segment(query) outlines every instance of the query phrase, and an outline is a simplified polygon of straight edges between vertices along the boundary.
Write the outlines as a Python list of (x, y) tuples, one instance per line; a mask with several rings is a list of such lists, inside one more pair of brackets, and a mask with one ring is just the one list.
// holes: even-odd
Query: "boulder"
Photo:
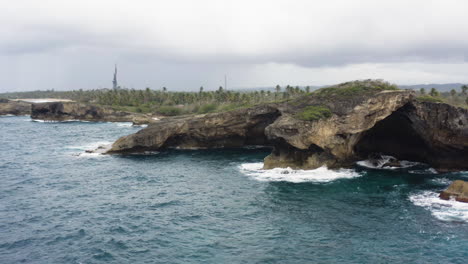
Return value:
[(439, 197), (444, 200), (450, 200), (448, 199), (454, 198), (456, 201), (468, 203), (468, 182), (460, 180), (455, 180), (447, 189), (441, 192)]

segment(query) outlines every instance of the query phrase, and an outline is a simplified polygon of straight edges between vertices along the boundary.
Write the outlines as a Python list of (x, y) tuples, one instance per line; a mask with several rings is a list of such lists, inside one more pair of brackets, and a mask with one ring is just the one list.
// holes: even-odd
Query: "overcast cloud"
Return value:
[(398, 84), (468, 82), (468, 0), (414, 0), (410, 1), (342, 0), (311, 1), (253, 0), (220, 1), (212, 0), (173, 0), (169, 1), (105, 0), (41, 0), (0, 0), (0, 91), (47, 89), (90, 89), (111, 86), (114, 62), (119, 65), (119, 84), (127, 87), (160, 89), (164, 85), (170, 90), (195, 90), (202, 85), (207, 89), (214, 89), (224, 83), (224, 74), (228, 75), (230, 87), (249, 87), (281, 85), (316, 85), (331, 84), (354, 79), (381, 78)]

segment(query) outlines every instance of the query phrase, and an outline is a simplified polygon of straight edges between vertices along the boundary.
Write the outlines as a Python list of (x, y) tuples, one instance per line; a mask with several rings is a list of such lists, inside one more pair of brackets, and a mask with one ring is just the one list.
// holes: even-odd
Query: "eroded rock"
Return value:
[(447, 189), (441, 192), (439, 197), (444, 200), (450, 200), (448, 199), (454, 198), (456, 201), (468, 203), (468, 182), (460, 180), (455, 180)]
[[(388, 87), (384, 83), (372, 81), (346, 83), (327, 90), (323, 93), (314, 93), (291, 101), (263, 105), (221, 113), (169, 118), (160, 121), (134, 134), (120, 138), (112, 146), (109, 153), (121, 153), (149, 151), (170, 148), (190, 149), (201, 148), (241, 147), (249, 145), (264, 145), (273, 146), (273, 152), (264, 159), (264, 168), (288, 167), (304, 169), (314, 169), (325, 165), (331, 168), (352, 166), (356, 161), (368, 158), (371, 153), (379, 153), (393, 156), (399, 160), (412, 160), (426, 163), (440, 170), (468, 170), (468, 114), (467, 110), (440, 103), (424, 103), (416, 101), (414, 92), (403, 90), (381, 90)], [(314, 113), (315, 108), (322, 112)]]
[(1, 98), (3, 99), (0, 99), (0, 115), (29, 115), (31, 112), (31, 103), (16, 101), (5, 99)]

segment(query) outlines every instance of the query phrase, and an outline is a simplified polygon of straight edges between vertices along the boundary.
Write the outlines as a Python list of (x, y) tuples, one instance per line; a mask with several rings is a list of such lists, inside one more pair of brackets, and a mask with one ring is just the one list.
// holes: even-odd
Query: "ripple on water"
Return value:
[(262, 161), (257, 163), (244, 163), (239, 166), (241, 172), (259, 181), (281, 181), (297, 183), (308, 182), (325, 183), (340, 179), (348, 179), (361, 176), (361, 174), (351, 169), (346, 169), (332, 170), (325, 167), (321, 167), (313, 170), (296, 170), (289, 168), (276, 168), (267, 170), (263, 169), (263, 165)]
[(453, 200), (443, 200), (439, 198), (439, 193), (432, 191), (422, 191), (409, 196), (409, 199), (414, 205), (422, 207), (430, 211), (433, 216), (440, 220), (445, 221), (459, 221), (468, 222), (468, 203), (464, 203)]

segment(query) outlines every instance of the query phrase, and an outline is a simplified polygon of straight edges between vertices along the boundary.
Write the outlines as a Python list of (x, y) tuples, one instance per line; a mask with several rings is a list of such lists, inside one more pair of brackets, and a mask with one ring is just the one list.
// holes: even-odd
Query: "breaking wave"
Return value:
[(77, 122), (90, 123), (91, 121), (80, 120), (76, 119), (64, 120), (57, 121), (59, 120), (49, 120), (33, 119), (29, 119), (31, 120), (26, 120), (29, 121), (43, 123), (60, 123)]
[(296, 170), (289, 168), (276, 168), (267, 170), (263, 169), (263, 162), (257, 163), (245, 163), (240, 165), (239, 168), (242, 173), (251, 177), (259, 181), (281, 181), (297, 183), (308, 182), (325, 183), (340, 179), (348, 179), (361, 176), (362, 175), (351, 169), (330, 170), (324, 166), (313, 170)]
[(430, 211), (433, 216), (440, 220), (445, 221), (461, 221), (468, 222), (468, 203), (459, 202), (454, 200), (443, 200), (439, 198), (439, 193), (432, 191), (424, 191), (419, 193), (415, 194), (409, 196), (409, 199), (414, 205), (422, 207)]
[(393, 160), (397, 160), (392, 156), (386, 155), (382, 155), (381, 154), (380, 159), (370, 160), (364, 160), (356, 162), (356, 164), (362, 167), (368, 168), (371, 169), (389, 169), (387, 170), (403, 169), (418, 166), (423, 164), (419, 162), (408, 161), (404, 160), (398, 161), (399, 165), (400, 166), (387, 166), (388, 163)]
[(94, 151), (100, 148), (104, 150), (110, 147), (112, 143), (112, 142), (105, 141), (101, 141), (99, 142), (95, 142), (87, 144), (75, 146), (71, 146), (65, 147), (70, 150), (71, 150), (71, 155), (81, 157), (97, 157), (102, 155), (101, 153), (97, 152), (86, 152), (89, 151)]

